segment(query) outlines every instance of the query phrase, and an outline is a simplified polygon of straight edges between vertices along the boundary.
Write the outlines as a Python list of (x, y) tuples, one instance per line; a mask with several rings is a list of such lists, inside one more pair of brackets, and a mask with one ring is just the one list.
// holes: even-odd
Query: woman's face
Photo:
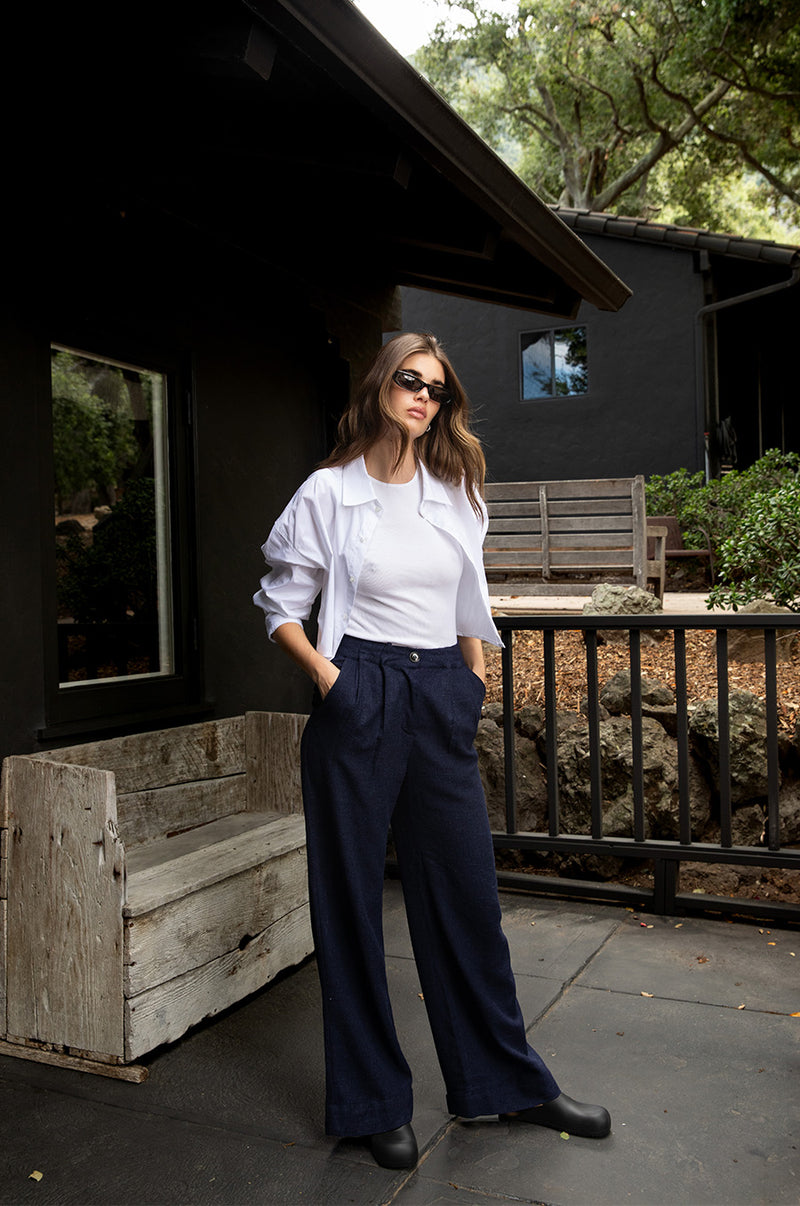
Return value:
[[(388, 404), (393, 417), (406, 427), (412, 439), (416, 439), (424, 433), (440, 409), (440, 404), (431, 400), (424, 385), (413, 391), (407, 390), (391, 382)], [(413, 374), (426, 384), (445, 385), (445, 375), (443, 366), (432, 354), (419, 352), (408, 356), (400, 366), (401, 370)]]

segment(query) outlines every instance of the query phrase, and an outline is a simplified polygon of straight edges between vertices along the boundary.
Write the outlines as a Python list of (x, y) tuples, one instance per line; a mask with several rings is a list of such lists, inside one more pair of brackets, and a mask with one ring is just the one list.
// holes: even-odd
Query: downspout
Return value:
[[(710, 314), (766, 296), (794, 286), (800, 281), (800, 262), (792, 270), (791, 276), (786, 280), (720, 301), (704, 305), (696, 312), (695, 319), (696, 402), (698, 422), (698, 435), (705, 432), (706, 408), (706, 376), (705, 347), (703, 338), (705, 318)], [(700, 450), (706, 467), (706, 479), (710, 475), (705, 446)]]

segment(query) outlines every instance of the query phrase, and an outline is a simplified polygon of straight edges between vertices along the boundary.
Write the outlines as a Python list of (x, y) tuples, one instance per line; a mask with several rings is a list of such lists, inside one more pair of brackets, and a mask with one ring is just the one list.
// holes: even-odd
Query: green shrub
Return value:
[(730, 472), (720, 479), (713, 479), (706, 483), (702, 472), (690, 473), (684, 468), (667, 475), (653, 475), (646, 484), (646, 506), (648, 515), (672, 514), (677, 517), (687, 547), (704, 547), (710, 542), (715, 559), (719, 556), (722, 543), (735, 533), (741, 519), (747, 512), (753, 497), (773, 490), (786, 481), (793, 481), (800, 470), (800, 454), (771, 450), (746, 470)]
[(748, 500), (747, 509), (739, 518), (735, 532), (721, 544), (717, 569), (718, 583), (709, 594), (709, 607), (722, 606), (738, 610), (739, 606), (757, 599), (770, 598), (777, 604), (800, 612), (800, 478), (794, 476), (771, 490), (752, 495)]

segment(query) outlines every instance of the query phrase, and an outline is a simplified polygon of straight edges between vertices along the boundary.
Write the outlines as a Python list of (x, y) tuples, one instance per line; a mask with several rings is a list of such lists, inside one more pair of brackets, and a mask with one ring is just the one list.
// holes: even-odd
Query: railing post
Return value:
[(674, 655), (676, 690), (676, 716), (679, 796), (679, 840), (684, 846), (692, 842), (691, 824), (691, 805), (689, 781), (688, 694), (686, 658), (686, 634), (684, 629), (675, 629), (674, 634)]
[(720, 819), (720, 846), (729, 849), (732, 845), (732, 809), (730, 741), (730, 727), (727, 630), (720, 628), (717, 632), (716, 642), (717, 658), (717, 717)]
[(764, 629), (765, 655), (765, 677), (768, 780), (767, 836), (769, 850), (780, 851), (779, 783), (780, 779), (778, 733), (777, 674), (777, 652), (776, 629)]
[(556, 838), (560, 832), (560, 811), (558, 755), (557, 706), (557, 694), (555, 670), (555, 631), (549, 628), (543, 631), (543, 640), (545, 680), (545, 716), (548, 816), (549, 835)]
[(603, 833), (602, 762), (601, 758), (599, 724), (599, 697), (597, 647), (597, 628), (585, 630), (586, 659), (587, 664), (588, 719), (590, 747), (591, 832), (593, 839), (602, 839)]
[(641, 629), (632, 627), (629, 631), (629, 644), (631, 687), (631, 726), (634, 820), (634, 839), (640, 843), (646, 840), (644, 805), (642, 710), (641, 655)]
[(505, 794), (506, 812), (506, 829), (509, 834), (515, 834), (517, 830), (516, 785), (516, 762), (514, 708), (513, 644), (515, 634), (513, 630), (505, 634), (501, 653), (502, 669), (504, 753)]

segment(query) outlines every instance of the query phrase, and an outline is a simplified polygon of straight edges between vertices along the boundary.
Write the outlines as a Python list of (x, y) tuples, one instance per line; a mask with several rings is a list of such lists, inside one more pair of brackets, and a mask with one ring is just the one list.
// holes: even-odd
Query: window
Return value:
[(586, 394), (588, 387), (587, 339), (585, 326), (531, 332), (523, 332), (520, 337), (521, 363), (521, 398), (526, 400)]
[(191, 462), (184, 415), (179, 414), (178, 368), (132, 358), (128, 360), (59, 343), (50, 347), (53, 487), (55, 522), (52, 604), (56, 637), (49, 642), (50, 725), (91, 724), (182, 704), (197, 696), (196, 685), (190, 683), (193, 658), (187, 635), (194, 630), (191, 517), (186, 511)]

